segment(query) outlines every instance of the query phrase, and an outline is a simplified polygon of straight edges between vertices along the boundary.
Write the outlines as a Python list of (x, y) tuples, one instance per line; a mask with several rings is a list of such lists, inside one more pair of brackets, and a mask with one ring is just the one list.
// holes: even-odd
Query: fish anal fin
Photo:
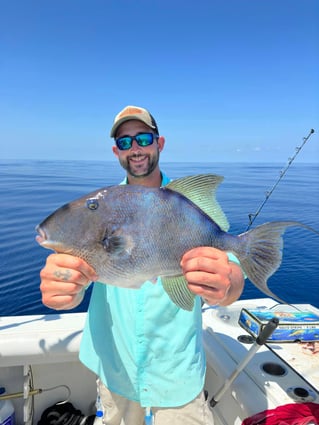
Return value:
[(167, 293), (170, 299), (179, 307), (185, 310), (190, 311), (194, 308), (194, 301), (195, 295), (188, 289), (188, 285), (186, 279), (182, 276), (175, 276), (173, 277), (162, 277), (162, 282), (164, 289)]

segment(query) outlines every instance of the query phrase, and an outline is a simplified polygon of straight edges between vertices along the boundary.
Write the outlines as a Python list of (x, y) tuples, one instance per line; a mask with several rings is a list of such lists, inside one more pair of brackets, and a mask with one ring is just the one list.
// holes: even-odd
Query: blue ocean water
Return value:
[[(41, 303), (39, 270), (43, 267), (49, 251), (42, 248), (35, 241), (35, 226), (54, 210), (63, 204), (99, 187), (116, 184), (123, 178), (124, 173), (117, 162), (93, 161), (0, 161), (0, 197), (1, 201), (0, 216), (0, 284), (1, 292), (0, 311), (2, 316), (54, 313)], [(265, 199), (267, 193), (278, 179), (283, 167), (279, 164), (191, 163), (164, 163), (161, 168), (172, 178), (201, 173), (214, 173), (226, 177), (218, 190), (218, 198), (231, 224), (230, 233), (237, 234), (245, 231), (249, 223), (248, 214), (256, 212)], [(269, 280), (269, 286), (276, 294), (290, 303), (311, 303), (319, 308), (319, 236), (313, 233), (300, 228), (289, 228), (284, 237), (284, 254), (281, 267)], [(269, 198), (254, 222), (252, 227), (265, 222), (275, 220), (298, 220), (319, 230), (319, 164), (292, 164), (285, 175)], [(263, 298), (263, 294), (247, 280), (242, 298)], [(75, 311), (86, 311), (90, 295), (89, 290), (86, 299)]]

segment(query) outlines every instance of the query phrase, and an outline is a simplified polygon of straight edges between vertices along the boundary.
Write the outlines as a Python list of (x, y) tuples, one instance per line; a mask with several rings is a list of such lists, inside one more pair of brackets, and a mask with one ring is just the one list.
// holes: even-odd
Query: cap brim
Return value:
[(132, 116), (126, 116), (118, 120), (113, 126), (110, 133), (110, 137), (113, 138), (115, 137), (117, 129), (119, 128), (119, 126), (125, 122), (132, 120), (137, 120), (144, 123), (146, 125), (150, 128), (154, 130), (157, 128), (155, 126), (151, 126), (142, 119), (141, 118), (140, 116), (130, 115)]

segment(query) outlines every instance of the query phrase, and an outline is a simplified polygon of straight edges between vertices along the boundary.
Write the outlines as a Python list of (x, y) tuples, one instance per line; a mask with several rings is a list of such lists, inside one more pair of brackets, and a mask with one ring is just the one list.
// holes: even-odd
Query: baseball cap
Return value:
[(154, 118), (149, 111), (144, 108), (136, 106), (127, 106), (116, 115), (110, 134), (111, 137), (115, 137), (116, 132), (119, 126), (123, 123), (130, 120), (138, 120), (146, 124), (147, 126), (156, 131), (157, 134), (159, 134), (158, 129), (156, 122)]

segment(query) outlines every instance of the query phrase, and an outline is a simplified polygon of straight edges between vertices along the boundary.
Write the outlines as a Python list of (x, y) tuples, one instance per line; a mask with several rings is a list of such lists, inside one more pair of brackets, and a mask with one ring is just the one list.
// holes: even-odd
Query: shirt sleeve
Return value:
[(234, 263), (239, 265), (240, 266), (244, 276), (244, 279), (248, 278), (247, 277), (247, 276), (244, 271), (242, 267), (241, 266), (239, 259), (231, 252), (227, 252), (228, 257), (229, 261), (233, 262)]

